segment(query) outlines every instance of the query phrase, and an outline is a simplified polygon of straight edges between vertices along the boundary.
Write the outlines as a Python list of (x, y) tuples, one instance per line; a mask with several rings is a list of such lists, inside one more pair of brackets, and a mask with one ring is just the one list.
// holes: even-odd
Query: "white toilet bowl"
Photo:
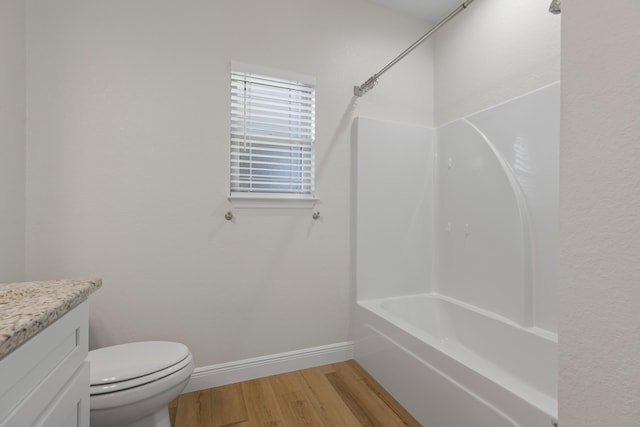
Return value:
[(90, 427), (170, 427), (169, 413), (167, 405), (182, 392), (189, 380), (194, 367), (192, 356), (188, 348), (181, 343), (152, 341), (154, 342), (138, 342), (113, 346), (90, 351), (87, 359), (90, 363)]

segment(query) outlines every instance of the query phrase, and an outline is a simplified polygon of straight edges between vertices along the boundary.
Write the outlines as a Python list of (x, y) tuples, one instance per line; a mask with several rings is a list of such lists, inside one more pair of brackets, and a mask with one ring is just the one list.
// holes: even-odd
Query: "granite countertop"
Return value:
[(73, 279), (0, 284), (0, 359), (82, 302), (92, 293), (101, 287), (102, 279), (93, 279)]

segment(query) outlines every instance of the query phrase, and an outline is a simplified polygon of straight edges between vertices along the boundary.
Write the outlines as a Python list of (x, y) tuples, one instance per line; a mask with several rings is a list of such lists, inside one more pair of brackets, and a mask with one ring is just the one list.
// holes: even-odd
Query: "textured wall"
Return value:
[(25, 115), (26, 111), (25, 100), (25, 8), (23, 0), (1, 0), (0, 6), (0, 207), (0, 282), (24, 281), (25, 271), (25, 183)]
[(640, 3), (630, 0), (608, 3), (592, 0), (564, 0), (562, 18), (562, 110), (560, 212), (560, 288), (559, 294), (560, 332), (560, 426), (607, 426), (628, 427), (637, 426), (640, 419), (640, 184), (640, 50), (637, 45), (640, 38)]
[[(353, 101), (352, 90), (408, 45), (425, 27), (420, 21), (396, 15), (361, 0), (288, 0), (264, 1), (144, 0), (138, 1), (28, 0), (28, 99), (29, 105), (27, 258), (29, 278), (101, 276), (105, 285), (91, 300), (91, 332), (93, 345), (100, 346), (141, 339), (183, 340), (194, 351), (197, 367), (347, 341), (351, 298), (350, 253), (350, 123), (355, 114), (431, 124), (432, 110), (431, 50), (425, 45), (391, 71), (367, 97)], [(314, 222), (311, 210), (234, 210), (235, 221), (225, 221), (229, 183), (229, 64), (232, 60), (315, 76), (317, 81), (317, 188), (321, 218)]]

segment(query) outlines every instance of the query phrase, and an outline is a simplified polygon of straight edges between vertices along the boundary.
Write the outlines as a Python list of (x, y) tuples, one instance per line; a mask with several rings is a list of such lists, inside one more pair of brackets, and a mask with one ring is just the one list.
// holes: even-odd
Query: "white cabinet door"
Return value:
[[(88, 305), (86, 301), (71, 310), (52, 324), (28, 340), (15, 350), (0, 360), (0, 427), (37, 426), (65, 427), (70, 426), (88, 426), (89, 410), (89, 366), (85, 360), (88, 352)], [(66, 419), (72, 419), (68, 425)]]
[(82, 365), (66, 385), (63, 390), (59, 392), (56, 399), (51, 403), (40, 419), (33, 423), (34, 426), (51, 427), (89, 427), (89, 363), (84, 361)]

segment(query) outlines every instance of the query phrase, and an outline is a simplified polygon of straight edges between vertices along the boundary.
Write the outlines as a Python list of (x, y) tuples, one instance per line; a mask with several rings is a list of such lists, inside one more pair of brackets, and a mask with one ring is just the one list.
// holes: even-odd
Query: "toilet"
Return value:
[(182, 343), (158, 341), (131, 343), (102, 348), (90, 351), (87, 359), (90, 364), (90, 427), (171, 427), (167, 405), (183, 391), (189, 380), (194, 367), (193, 359), (189, 348)]

